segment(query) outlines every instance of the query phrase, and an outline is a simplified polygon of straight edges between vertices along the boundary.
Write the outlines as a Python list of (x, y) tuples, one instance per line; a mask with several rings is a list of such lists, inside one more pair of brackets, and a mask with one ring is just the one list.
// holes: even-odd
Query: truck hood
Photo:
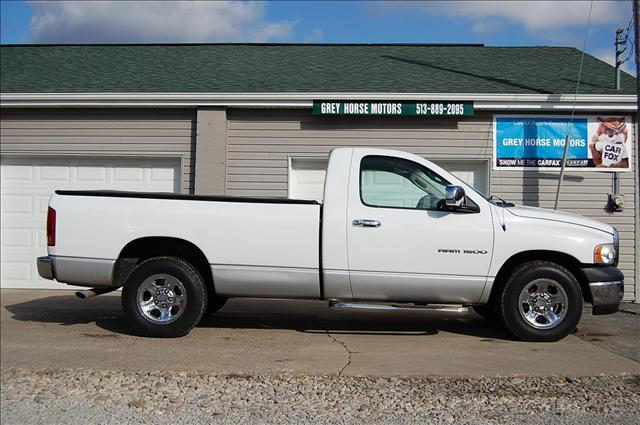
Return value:
[(504, 208), (510, 213), (519, 217), (535, 219), (549, 220), (587, 227), (599, 230), (611, 234), (615, 232), (611, 225), (576, 214), (560, 211), (541, 208), (524, 206), (515, 206)]

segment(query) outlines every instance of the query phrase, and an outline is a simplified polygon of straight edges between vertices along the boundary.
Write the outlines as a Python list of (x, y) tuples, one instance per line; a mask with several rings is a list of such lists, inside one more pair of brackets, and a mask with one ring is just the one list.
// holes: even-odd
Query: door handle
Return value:
[(379, 227), (381, 226), (381, 222), (379, 220), (365, 219), (356, 219), (352, 222), (353, 226), (362, 227)]

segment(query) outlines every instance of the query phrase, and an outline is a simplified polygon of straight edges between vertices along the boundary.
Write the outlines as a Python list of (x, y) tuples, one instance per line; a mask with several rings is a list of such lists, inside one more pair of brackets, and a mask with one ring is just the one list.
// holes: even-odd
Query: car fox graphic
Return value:
[(629, 167), (628, 154), (626, 147), (626, 143), (628, 136), (627, 124), (624, 117), (612, 117), (607, 119), (598, 118), (600, 124), (596, 132), (593, 137), (589, 146), (595, 166), (601, 168), (607, 167), (624, 168)]

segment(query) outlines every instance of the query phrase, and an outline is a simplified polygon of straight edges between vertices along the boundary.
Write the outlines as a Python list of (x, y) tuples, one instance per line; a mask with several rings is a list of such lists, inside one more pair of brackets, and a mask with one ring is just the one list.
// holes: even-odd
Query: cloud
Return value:
[(504, 24), (500, 19), (492, 18), (484, 18), (474, 23), (472, 27), (472, 31), (480, 35), (487, 36), (491, 35), (501, 30)]
[[(526, 31), (541, 38), (552, 39), (557, 39), (568, 35), (566, 30), (584, 27), (587, 21), (590, 1), (548, 1), (544, 0), (530, 1), (440, 1), (418, 2), (407, 1), (374, 3), (371, 7), (388, 11), (392, 9), (401, 10), (419, 11), (427, 14), (437, 14), (456, 18), (466, 18), (473, 22), (472, 30), (480, 34), (485, 34), (497, 22), (504, 21), (521, 26)], [(630, 19), (630, 2), (614, 1), (594, 1), (591, 16), (591, 25), (610, 24)]]
[(319, 28), (314, 28), (311, 32), (304, 36), (304, 43), (316, 43), (321, 42), (324, 36), (324, 35), (323, 31)]
[[(597, 58), (615, 67), (615, 54), (613, 48), (607, 48), (605, 49), (600, 49), (593, 52), (588, 52)], [(632, 75), (635, 75), (635, 62), (632, 53), (628, 60), (621, 65), (621, 69), (626, 72)], [(626, 59), (629, 54), (629, 49), (622, 54), (622, 60)], [(630, 49), (631, 45), (627, 48)]]
[[(590, 1), (562, 1), (531, 0), (527, 1), (459, 1), (449, 2), (437, 1), (421, 3), (403, 2), (401, 7), (415, 7), (427, 12), (434, 12), (459, 17), (464, 17), (476, 20), (490, 18), (502, 18), (509, 21), (522, 24), (529, 31), (556, 29), (575, 26), (583, 26), (587, 20)], [(628, 5), (618, 1), (594, 1), (591, 19), (592, 24), (605, 24), (619, 22), (629, 10)]]
[(33, 9), (31, 43), (104, 43), (175, 42), (262, 42), (291, 39), (297, 21), (269, 21), (266, 17), (266, 3), (234, 1), (53, 1), (29, 3)]

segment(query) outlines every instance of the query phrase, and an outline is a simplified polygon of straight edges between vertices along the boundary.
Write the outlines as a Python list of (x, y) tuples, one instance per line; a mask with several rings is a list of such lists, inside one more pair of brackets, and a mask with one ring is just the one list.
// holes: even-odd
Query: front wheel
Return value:
[(555, 263), (543, 261), (536, 261), (523, 264), (514, 271), (505, 286), (500, 301), (501, 318), (510, 332), (520, 339), (528, 341), (557, 341), (572, 332), (576, 327), (581, 316), (583, 305), (581, 289), (574, 276), (565, 268)]
[(136, 266), (125, 282), (122, 294), (122, 304), (124, 315), (137, 334), (152, 337), (177, 337), (185, 335), (202, 319), (207, 305), (207, 290), (202, 278), (196, 269), (190, 264), (181, 259), (173, 257), (156, 257), (145, 261)]

